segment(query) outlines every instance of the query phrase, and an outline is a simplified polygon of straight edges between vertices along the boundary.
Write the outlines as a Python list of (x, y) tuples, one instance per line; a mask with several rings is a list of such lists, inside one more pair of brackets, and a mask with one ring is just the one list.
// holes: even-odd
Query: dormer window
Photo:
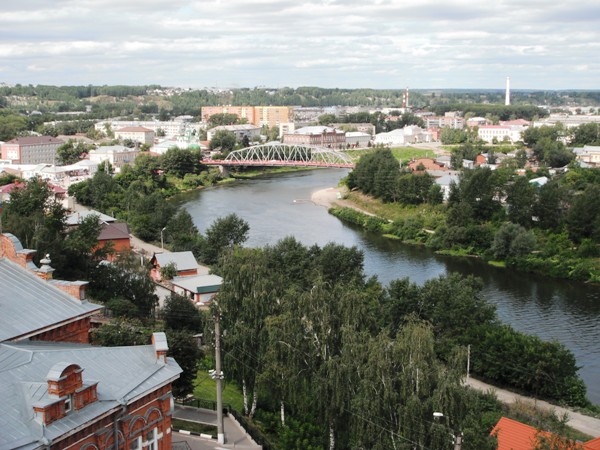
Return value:
[(67, 414), (72, 411), (72, 396), (69, 395), (66, 399), (64, 403), (64, 408), (65, 414)]

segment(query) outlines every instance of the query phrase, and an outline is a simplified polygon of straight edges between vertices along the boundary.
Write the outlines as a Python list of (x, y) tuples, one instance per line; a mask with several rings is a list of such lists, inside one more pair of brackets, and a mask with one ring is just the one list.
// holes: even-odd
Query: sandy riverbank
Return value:
[(362, 213), (371, 216), (375, 215), (359, 208), (352, 202), (343, 198), (339, 198), (338, 197), (338, 192), (341, 197), (348, 193), (346, 187), (331, 187), (314, 192), (311, 196), (311, 201), (317, 205), (322, 206), (328, 209), (337, 206), (351, 208)]

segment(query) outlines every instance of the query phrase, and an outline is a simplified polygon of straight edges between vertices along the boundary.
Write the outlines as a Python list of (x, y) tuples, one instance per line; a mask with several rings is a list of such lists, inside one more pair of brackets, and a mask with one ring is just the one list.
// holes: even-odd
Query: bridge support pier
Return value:
[(224, 178), (228, 178), (229, 176), (229, 171), (228, 167), (223, 165), (219, 165), (219, 170), (221, 174)]

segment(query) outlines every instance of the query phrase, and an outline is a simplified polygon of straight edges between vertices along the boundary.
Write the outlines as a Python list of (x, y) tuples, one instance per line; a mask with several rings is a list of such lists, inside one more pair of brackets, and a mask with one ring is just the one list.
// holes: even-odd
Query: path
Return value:
[[(248, 436), (243, 428), (231, 416), (227, 415), (224, 418), (224, 424), (225, 444), (218, 444), (215, 440), (199, 438), (187, 439), (182, 434), (174, 433), (173, 437), (173, 441), (184, 440), (189, 444), (192, 450), (219, 449), (221, 448), (226, 449), (230, 448), (254, 450), (260, 450), (262, 447), (258, 445)], [(199, 423), (212, 425), (216, 426), (217, 422), (216, 412), (211, 410), (186, 406), (176, 405), (174, 410), (173, 417), (179, 419)]]
[(523, 396), (507, 390), (498, 388), (470, 377), (467, 382), (470, 387), (485, 392), (490, 391), (494, 392), (498, 399), (504, 403), (508, 404), (518, 402), (534, 405), (538, 408), (542, 408), (548, 410), (552, 410), (560, 417), (567, 413), (568, 420), (567, 425), (579, 431), (594, 437), (600, 437), (600, 419), (584, 415), (568, 409), (559, 406), (553, 405), (547, 402)]

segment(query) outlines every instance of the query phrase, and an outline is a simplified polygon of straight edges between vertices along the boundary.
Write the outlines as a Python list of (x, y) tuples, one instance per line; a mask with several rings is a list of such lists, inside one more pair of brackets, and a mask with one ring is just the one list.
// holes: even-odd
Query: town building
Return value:
[(143, 145), (143, 144), (152, 145), (154, 142), (155, 132), (150, 129), (144, 127), (138, 126), (129, 126), (131, 127), (126, 127), (115, 130), (114, 131), (115, 138), (123, 140), (129, 140), (138, 144)]
[(583, 147), (574, 148), (573, 151), (575, 153), (576, 159), (579, 163), (584, 163), (588, 165), (588, 167), (600, 167), (600, 146), (583, 145), (585, 146)]
[(167, 138), (197, 136), (201, 128), (200, 123), (190, 123), (190, 116), (180, 116), (171, 121), (145, 120), (146, 121), (134, 120), (125, 121), (119, 120), (105, 120), (98, 122), (94, 125), (95, 130), (106, 133), (108, 129), (112, 131), (130, 127), (142, 127), (150, 130), (154, 132), (156, 137), (163, 135)]
[(279, 127), (280, 124), (285, 123), (292, 122), (294, 110), (292, 107), (278, 106), (207, 106), (201, 108), (201, 114), (203, 122), (208, 122), (211, 116), (218, 114), (232, 114), (236, 116), (240, 119), (244, 119), (248, 124), (252, 124), (261, 127), (265, 125), (272, 127)]
[(346, 132), (345, 136), (346, 138), (346, 146), (349, 148), (363, 148), (367, 147), (370, 143), (373, 137), (371, 134), (357, 131), (350, 132)]
[(170, 283), (174, 292), (179, 295), (188, 298), (194, 305), (200, 309), (207, 309), (218, 292), (224, 280), (219, 276), (211, 274), (202, 274), (200, 275), (178, 276), (173, 278)]
[(103, 308), (86, 300), (86, 282), (53, 280), (49, 257), (42, 259), (39, 269), (33, 262), (35, 251), (24, 249), (18, 239), (9, 233), (0, 234), (0, 281), (3, 291), (0, 302), (0, 359), (2, 366), (0, 373), (0, 449), (109, 449), (117, 446), (128, 449), (171, 450), (171, 417), (174, 406), (170, 385), (179, 377), (181, 369), (173, 359), (166, 356), (168, 345), (164, 333), (153, 333), (151, 344), (131, 347), (97, 347), (89, 345), (90, 320)]
[(254, 140), (260, 136), (260, 127), (250, 124), (240, 124), (236, 125), (228, 125), (218, 126), (208, 130), (207, 134), (207, 138), (209, 141), (213, 139), (214, 135), (219, 131), (227, 131), (236, 135), (236, 139), (240, 140), (246, 137), (250, 140)]
[(131, 238), (129, 229), (127, 223), (118, 221), (112, 217), (94, 210), (83, 210), (74, 212), (67, 216), (66, 221), (67, 226), (71, 228), (76, 228), (85, 219), (90, 216), (96, 216), (101, 225), (100, 232), (98, 238), (98, 248), (110, 248), (111, 252), (107, 258), (110, 262), (117, 258), (118, 254), (131, 250)]
[(51, 136), (26, 136), (22, 137), (18, 137), (2, 144), (1, 147), (2, 160), (9, 160), (14, 164), (54, 164), (57, 150), (65, 142)]
[(180, 252), (175, 252), (155, 253), (151, 258), (150, 263), (152, 267), (150, 273), (151, 277), (156, 281), (162, 281), (160, 270), (166, 266), (171, 265), (175, 266), (177, 272), (177, 276), (184, 276), (197, 275), (202, 267), (198, 265), (196, 259), (191, 251), (184, 251)]
[(373, 137), (376, 133), (376, 127), (370, 123), (334, 123), (329, 125), (330, 127), (343, 130), (348, 132), (353, 131), (370, 134)]
[(514, 143), (522, 140), (522, 133), (526, 130), (527, 126), (519, 125), (483, 125), (478, 128), (478, 137), (488, 143), (501, 142), (507, 141), (511, 143)]
[(464, 118), (454, 114), (449, 115), (441, 116), (423, 116), (422, 119), (425, 124), (425, 128), (441, 128), (448, 127), (454, 129), (461, 129), (465, 126), (465, 122)]
[(554, 126), (560, 123), (564, 125), (568, 128), (576, 127), (584, 124), (593, 123), (600, 124), (600, 115), (581, 115), (561, 113), (557, 113), (553, 114), (550, 114), (549, 117), (540, 119), (534, 122), (533, 126), (538, 127), (546, 125), (549, 126)]
[(140, 153), (139, 149), (135, 148), (130, 148), (120, 145), (114, 145), (112, 146), (101, 146), (96, 149), (92, 150), (88, 153), (88, 157), (91, 162), (99, 165), (106, 161), (110, 163), (117, 173), (126, 164), (133, 164), (135, 160)]
[(309, 145), (330, 148), (343, 148), (346, 144), (345, 132), (330, 127), (322, 126), (311, 126), (301, 128), (291, 133), (283, 135), (282, 141), (284, 144), (299, 145)]
[(388, 146), (403, 145), (426, 142), (432, 142), (432, 134), (415, 125), (411, 125), (403, 128), (384, 133), (379, 133), (375, 136), (374, 141), (375, 144), (380, 144)]

